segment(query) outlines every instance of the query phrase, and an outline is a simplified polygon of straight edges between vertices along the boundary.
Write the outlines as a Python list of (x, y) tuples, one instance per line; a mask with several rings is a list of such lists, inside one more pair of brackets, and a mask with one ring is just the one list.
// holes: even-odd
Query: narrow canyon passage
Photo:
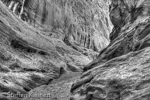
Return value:
[(150, 100), (150, 87), (149, 83), (150, 76), (149, 72), (150, 68), (150, 44), (149, 40), (150, 26), (150, 4), (149, 0), (0, 0), (0, 100)]

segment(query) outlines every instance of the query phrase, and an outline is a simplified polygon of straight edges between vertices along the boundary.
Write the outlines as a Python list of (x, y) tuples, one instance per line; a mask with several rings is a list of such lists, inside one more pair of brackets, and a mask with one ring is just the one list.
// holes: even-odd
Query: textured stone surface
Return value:
[[(147, 10), (146, 11), (147, 6), (143, 5), (146, 3), (136, 3), (138, 4), (142, 4), (137, 7), (136, 6), (129, 7), (130, 3), (134, 2), (134, 0), (132, 2), (128, 2), (128, 0), (123, 0), (120, 4), (119, 0), (117, 3), (117, 0), (113, 0), (116, 1), (116, 6), (114, 6), (114, 2), (111, 3), (110, 8), (113, 10), (110, 10), (110, 16), (113, 24), (114, 24), (114, 28), (112, 32), (110, 33), (110, 37), (111, 43), (105, 49), (100, 52), (99, 56), (88, 65), (84, 68), (85, 71), (92, 68), (96, 65), (107, 61), (113, 58), (126, 54), (130, 52), (135, 51), (148, 47), (148, 37), (145, 37), (148, 35), (149, 27), (149, 14)], [(128, 10), (129, 8), (131, 9), (132, 7), (132, 11)], [(120, 15), (120, 16), (117, 20), (117, 16)], [(119, 11), (117, 10), (121, 10), (124, 9), (123, 11)], [(118, 23), (123, 23), (122, 25)], [(142, 0), (138, 0), (139, 2)], [(113, 14), (111, 14), (112, 11)], [(118, 13), (115, 13), (116, 12)], [(127, 15), (129, 16), (126, 16)], [(128, 20), (125, 20), (126, 19)]]
[[(61, 89), (61, 90), (66, 89), (66, 94), (60, 94), (59, 90), (56, 89), (59, 95), (57, 99), (59, 100), (149, 100), (150, 98), (149, 78), (150, 74), (149, 75), (150, 65), (149, 61), (150, 59), (149, 34), (149, 28), (150, 23), (149, 12), (149, 0), (142, 1), (144, 0), (113, 0), (110, 6), (110, 17), (113, 24), (114, 28), (110, 36), (111, 42), (105, 49), (100, 52), (99, 56), (84, 68), (84, 73), (78, 78), (73, 79), (73, 81), (69, 82), (61, 83), (65, 86), (70, 83), (74, 82), (71, 87), (70, 92), (67, 88), (56, 84), (51, 86), (47, 86), (46, 88), (55, 89), (52, 87), (57, 87)], [(38, 89), (31, 94), (37, 93), (38, 90), (42, 89), (43, 93), (47, 93), (48, 91), (47, 89), (37, 88)], [(66, 98), (64, 99), (59, 96), (66, 96)], [(49, 99), (41, 98), (40, 99), (47, 100)], [(55, 97), (53, 94), (51, 97)], [(121, 11), (119, 13), (118, 9)], [(29, 100), (28, 98), (24, 100)], [(31, 98), (29, 99), (34, 100), (32, 98)]]
[(90, 57), (84, 55), (71, 47), (67, 46), (64, 42), (59, 39), (48, 37), (44, 34), (44, 32), (37, 29), (29, 25), (18, 18), (17, 16), (10, 12), (6, 6), (0, 1), (0, 100), (5, 100), (7, 97), (7, 93), (10, 92), (15, 93), (20, 92), (24, 94), (34, 88), (44, 84), (48, 84), (52, 81), (51, 80), (59, 78), (63, 73), (76, 72), (80, 72), (83, 66), (87, 64), (91, 61)]
[[(0, 88), (2, 93), (10, 91), (14, 93), (17, 91), (21, 91), (21, 93), (27, 93), (28, 90), (32, 90), (27, 95), (41, 95), (41, 97), (32, 98), (34, 97), (25, 97), (24, 100), (150, 100), (150, 88), (149, 84), (150, 74), (150, 46), (149, 42), (150, 24), (149, 9), (150, 4), (149, 0), (111, 0), (111, 2), (106, 0), (90, 0), (92, 1), (78, 0), (52, 0), (42, 1), (39, 6), (39, 0), (34, 0), (29, 2), (32, 6), (26, 3), (24, 9), (35, 7), (36, 7), (34, 17), (29, 13), (31, 10), (26, 13), (23, 11), (21, 18), (29, 21), (28, 23), (21, 21), (16, 15), (9, 12), (11, 10), (3, 9), (6, 8), (2, 3), (0, 14), (1, 26), (0, 28), (1, 32), (1, 54), (1, 75)], [(103, 36), (107, 39), (109, 36), (110, 40), (110, 44), (104, 49), (97, 50), (92, 47), (90, 48), (96, 51), (100, 51), (98, 57), (91, 62), (90, 57), (91, 53), (93, 56), (93, 51), (89, 51), (90, 47), (82, 46), (82, 42), (76, 41), (76, 37), (80, 41), (85, 36), (84, 31), (88, 36), (91, 28), (99, 32), (91, 34), (97, 37), (92, 39), (99, 44), (105, 42), (105, 39), (100, 40)], [(44, 17), (45, 21), (48, 18), (53, 16), (52, 20), (57, 19), (55, 21), (49, 20), (44, 23), (42, 21), (42, 17), (36, 17), (38, 16), (42, 16), (40, 12), (46, 11), (43, 7), (44, 2), (49, 2), (53, 10), (47, 13), (53, 12), (56, 13), (48, 17)], [(92, 22), (86, 26), (90, 29), (85, 32), (84, 24), (79, 22), (80, 17), (89, 15), (91, 14), (95, 15), (92, 18), (97, 20), (91, 20), (87, 18), (86, 20)], [(110, 24), (106, 27), (98, 21), (99, 20), (103, 20), (103, 12), (105, 17), (109, 17), (114, 27), (111, 33), (112, 24)], [(64, 15), (69, 15), (68, 17), (70, 21), (67, 27), (62, 24), (58, 24)], [(71, 28), (76, 27), (76, 31), (80, 30), (79, 36), (73, 36), (77, 33)], [(49, 98), (42, 97), (45, 94), (50, 94)], [(59, 10), (63, 10), (65, 6), (65, 10), (63, 14)], [(50, 68), (45, 71), (40, 69), (43, 68)], [(11, 8), (10, 4), (5, 4), (10, 8)], [(0, 98), (5, 97), (5, 95), (1, 95)], [(83, 15), (88, 11), (88, 15)], [(60, 18), (56, 18), (57, 13)], [(27, 24), (32, 24), (35, 28)], [(84, 72), (80, 72), (82, 67)], [(51, 64), (50, 67), (46, 67), (47, 65)], [(90, 45), (90, 41), (86, 44)], [(27, 57), (25, 59), (21, 56)], [(39, 84), (37, 86), (32, 84)], [(47, 33), (51, 34), (50, 37)], [(19, 4), (23, 4), (21, 1)], [(28, 17), (25, 17), (27, 13)], [(106, 32), (101, 32), (105, 30)], [(41, 79), (39, 83), (39, 78)], [(97, 34), (99, 34), (99, 38)]]
[[(29, 24), (35, 26), (33, 27), (39, 28), (45, 31), (49, 30), (54, 31), (59, 31), (62, 33), (62, 37), (58, 36), (56, 36), (56, 34), (53, 35), (53, 37), (60, 37), (67, 45), (71, 45), (72, 46), (76, 49), (86, 48), (91, 49), (95, 51), (99, 51), (106, 47), (109, 43), (109, 34), (111, 31), (113, 26), (112, 25), (110, 21), (109, 14), (109, 0), (103, 1), (105, 0), (92, 0), (94, 1), (88, 0), (24, 0), (24, 3), (20, 3), (18, 4), (18, 8), (14, 13), (18, 14), (23, 20), (28, 22)], [(9, 1), (5, 3), (11, 10), (15, 9), (15, 6), (12, 6), (18, 3), (20, 1), (13, 0), (9, 0)], [(23, 4), (23, 12), (20, 11), (20, 10)], [(78, 50), (81, 51), (85, 51), (83, 50)], [(21, 13), (21, 15), (19, 14), (17, 13)], [(47, 35), (51, 35), (49, 34), (47, 33)], [(11, 3), (14, 2), (13, 4)]]
[[(72, 86), (72, 92), (74, 96), (75, 100), (100, 100), (98, 99), (107, 100), (149, 100), (149, 93), (150, 95), (149, 88), (150, 90), (149, 85), (149, 57), (150, 57), (149, 53), (150, 49), (148, 48), (132, 53), (130, 53), (128, 54), (112, 60), (90, 71), (88, 76), (86, 72), (82, 77), (81, 80)], [(87, 83), (83, 83), (84, 80), (84, 82), (88, 79), (91, 79), (89, 83), (89, 81), (85, 82)], [(81, 86), (80, 88), (74, 87), (76, 86)], [(90, 78), (93, 77), (92, 79)]]
[[(113, 8), (112, 12), (113, 11), (122, 8), (125, 4), (126, 8), (127, 9), (131, 9), (132, 13), (128, 12), (129, 18), (125, 24), (120, 26), (120, 29), (113, 33), (112, 34), (113, 40), (110, 36), (112, 42), (109, 45), (106, 49), (99, 54), (98, 58), (94, 60), (94, 61), (84, 68), (84, 72), (85, 71), (78, 81), (73, 84), (71, 89), (72, 95), (73, 95), (72, 100), (148, 100), (150, 99), (149, 80), (150, 76), (149, 71), (150, 69), (149, 64), (150, 66), (149, 60), (150, 54), (149, 56), (150, 51), (149, 42), (149, 27), (150, 23), (149, 19), (149, 14), (147, 8), (149, 6), (145, 6), (144, 2), (145, 1), (141, 2), (143, 0), (137, 0), (136, 2), (140, 2), (136, 4), (135, 0), (131, 0), (130, 3), (128, 0), (124, 0), (125, 3), (122, 5), (121, 4), (123, 1), (119, 3), (120, 0), (115, 0), (116, 2), (117, 7)], [(126, 17), (124, 16), (121, 17), (116, 20), (117, 19), (111, 21), (115, 21), (111, 23), (116, 24)], [(115, 25), (113, 31), (116, 31)], [(115, 14), (114, 12), (114, 16), (116, 16)]]
[[(68, 99), (72, 97), (71, 96), (70, 89), (73, 83), (80, 78), (81, 73), (68, 73), (70, 74), (65, 74), (60, 77), (59, 79), (52, 82), (50, 83), (52, 84), (47, 85), (43, 85), (30, 91), (27, 95), (28, 96), (23, 99), (24, 100), (42, 100), (40, 99), (47, 100), (70, 100)], [(40, 95), (41, 93), (41, 96), (37, 97), (39, 96), (35, 96), (36, 95)], [(47, 96), (43, 95), (45, 94), (49, 95)], [(34, 95), (35, 97), (33, 97)]]

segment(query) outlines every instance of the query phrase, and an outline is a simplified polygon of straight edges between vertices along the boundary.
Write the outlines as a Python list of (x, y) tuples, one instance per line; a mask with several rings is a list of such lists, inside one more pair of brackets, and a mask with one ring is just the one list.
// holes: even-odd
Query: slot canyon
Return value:
[(150, 0), (0, 0), (0, 100), (150, 100), (150, 57)]

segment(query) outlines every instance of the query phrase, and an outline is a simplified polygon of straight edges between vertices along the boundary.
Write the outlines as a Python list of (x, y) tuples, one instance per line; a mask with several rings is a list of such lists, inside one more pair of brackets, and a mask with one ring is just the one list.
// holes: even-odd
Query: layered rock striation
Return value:
[(63, 36), (62, 39), (67, 45), (71, 45), (72, 46), (76, 49), (83, 48), (91, 49), (99, 52), (109, 44), (109, 34), (111, 31), (113, 26), (112, 25), (109, 16), (109, 0), (105, 2), (104, 0), (96, 0), (92, 1), (88, 0), (19, 0), (3, 0), (6, 5), (23, 20), (34, 26), (34, 27), (41, 28), (46, 31), (49, 30), (53, 31), (57, 31), (57, 30), (61, 32)]
[[(114, 26), (113, 30), (110, 34), (110, 39), (111, 43), (105, 49), (100, 52), (98, 57), (92, 62), (84, 68), (85, 71), (92, 68), (96, 65), (107, 61), (119, 56), (126, 54), (130, 52), (136, 51), (145, 48), (141, 46), (144, 45), (145, 45), (146, 40), (142, 38), (149, 34), (146, 34), (148, 31), (148, 27), (149, 13), (147, 9), (149, 7), (145, 6), (146, 1), (145, 3), (143, 0), (140, 0), (135, 2), (134, 0), (129, 2), (128, 0), (117, 1), (113, 0), (110, 6), (110, 7), (110, 16), (112, 22)], [(145, 33), (145, 36), (144, 34)]]
[[(149, 74), (150, 68), (150, 45), (149, 41), (150, 23), (150, 2), (147, 0), (42, 0), (26, 0), (22, 1), (8, 0), (2, 0), (6, 7), (0, 1), (0, 29), (1, 34), (0, 67), (2, 71), (0, 72), (1, 76), (0, 87), (2, 95), (0, 99), (9, 99), (7, 95), (9, 91), (16, 94), (19, 90), (23, 95), (27, 93), (31, 95), (38, 94), (44, 94), (49, 93), (51, 94), (49, 98), (42, 97), (36, 98), (36, 100), (40, 99), (47, 100), (111, 100), (149, 100), (150, 98)], [(89, 56), (94, 51), (99, 51), (99, 54), (92, 62)], [(29, 97), (25, 97), (24, 100), (35, 100), (35, 98)], [(108, 46), (109, 40), (110, 38), (110, 43)], [(87, 51), (91, 49), (92, 51)]]
[[(39, 90), (41, 90), (40, 93), (46, 93), (52, 90), (56, 90), (55, 92), (59, 94), (59, 96), (51, 95), (51, 100), (56, 100), (54, 99), (63, 100), (150, 100), (150, 88), (149, 84), (150, 74), (149, 75), (150, 67), (150, 50), (149, 39), (150, 27), (149, 6), (150, 2), (147, 0), (112, 0), (112, 1), (109, 7), (110, 14), (110, 18), (114, 27), (110, 35), (110, 44), (103, 50), (99, 53), (98, 57), (89, 64), (84, 67), (84, 71), (80, 77), (67, 81), (59, 82), (56, 84), (52, 84), (45, 87), (39, 87), (29, 93), (33, 94), (38, 93)], [(58, 91), (60, 90), (62, 91), (64, 89), (66, 90), (66, 94)], [(30, 98), (26, 98), (23, 100), (35, 100)], [(44, 98), (44, 100), (49, 100), (45, 98)], [(40, 100), (41, 98), (37, 99)], [(59, 90), (56, 89), (59, 88)], [(70, 89), (65, 88), (71, 88)]]
[[(108, 7), (110, 2), (108, 1), (106, 2), (97, 0), (93, 1), (87, 0), (0, 0), (0, 77), (0, 100), (11, 100), (22, 99), (16, 93), (26, 94), (31, 90), (42, 85), (46, 85), (51, 83), (54, 80), (58, 79), (65, 74), (68, 75), (66, 78), (71, 74), (72, 78), (74, 74), (78, 76), (81, 72), (84, 66), (91, 62), (98, 54), (99, 51), (106, 47), (109, 43), (109, 34), (113, 27), (110, 21), (109, 15), (109, 11)], [(12, 93), (15, 96), (10, 97)]]
[(15, 96), (13, 96), (8, 93), (16, 94), (18, 93), (25, 94), (31, 90), (37, 87), (45, 84), (49, 84), (52, 80), (54, 80), (58, 78), (65, 73), (75, 72), (79, 72), (79, 74), (82, 70), (82, 67), (89, 63), (91, 60), (89, 57), (84, 55), (80, 52), (67, 45), (60, 39), (49, 37), (45, 35), (45, 32), (31, 26), (24, 22), (7, 8), (0, 0), (0, 100), (19, 100), (20, 97), (16, 95)]
[(73, 96), (70, 100), (149, 100), (150, 98), (149, 78), (150, 74), (149, 75), (150, 66), (149, 68), (150, 62), (149, 64), (150, 50), (149, 38), (150, 26), (149, 7), (148, 3), (150, 3), (146, 0), (112, 0), (110, 7), (111, 10), (110, 15), (114, 28), (110, 36), (111, 42), (108, 47), (105, 48), (94, 61), (84, 68), (84, 72), (80, 79), (72, 85), (71, 90)]

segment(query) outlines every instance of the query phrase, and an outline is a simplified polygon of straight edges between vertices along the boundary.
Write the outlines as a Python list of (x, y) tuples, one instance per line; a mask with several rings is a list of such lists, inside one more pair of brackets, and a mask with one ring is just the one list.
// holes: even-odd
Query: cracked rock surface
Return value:
[[(19, 99), (28, 100), (150, 100), (150, 35), (149, 37), (150, 29), (150, 0), (1, 0), (0, 3), (0, 100), (21, 100)], [(8, 94), (9, 92), (16, 94), (18, 91), (28, 96), (23, 98), (17, 96), (10, 98)], [(44, 97), (47, 93), (48, 97)]]
[[(148, 1), (140, 0), (134, 1), (136, 0), (113, 0), (113, 1), (110, 6), (112, 10), (111, 12), (118, 12), (116, 13), (110, 14), (113, 25), (114, 23), (114, 28), (110, 36), (111, 42), (105, 49), (105, 50), (100, 53), (99, 56), (84, 68), (84, 72), (81, 76), (79, 80), (73, 84), (71, 88), (71, 92), (73, 96), (71, 99), (74, 100), (149, 100), (150, 98), (150, 91), (149, 80), (150, 76), (149, 72), (150, 68), (149, 57), (150, 57), (149, 52), (150, 54), (149, 41), (149, 24), (150, 26), (149, 15), (148, 4), (144, 4), (146, 3), (150, 3)], [(124, 16), (125, 12), (129, 15), (128, 16)], [(120, 9), (120, 12), (116, 11)], [(122, 11), (121, 12), (122, 9), (126, 9)], [(119, 22), (123, 24), (119, 24), (119, 23)], [(126, 19), (128, 20), (123, 20)]]
[[(91, 58), (82, 54), (82, 53), (65, 44), (62, 40), (56, 38), (48, 37), (44, 34), (44, 32), (33, 27), (24, 22), (20, 19), (13, 13), (0, 1), (0, 100), (5, 100), (9, 99), (9, 95), (7, 94), (10, 92), (15, 94), (15, 93), (19, 92), (23, 94), (25, 94), (36, 87), (46, 84), (48, 84), (53, 80), (59, 78), (63, 73), (76, 72), (81, 72), (83, 66), (87, 64), (91, 61)], [(10, 98), (11, 99), (10, 100), (14, 99), (15, 100), (16, 98), (15, 96), (14, 98)]]
[[(82, 52), (86, 51), (81, 49), (90, 49), (96, 51), (94, 52), (98, 52), (104, 48), (109, 44), (109, 34), (111, 31), (113, 26), (112, 25), (109, 16), (109, 0), (103, 1), (105, 0), (93, 0), (95, 1), (87, 0), (2, 0), (4, 3), (9, 9), (23, 20), (29, 24), (44, 31), (53, 31), (50, 33), (46, 33), (46, 35), (50, 35), (53, 37), (61, 38), (67, 45), (72, 46), (76, 49)], [(55, 33), (57, 32), (62, 33), (61, 35), (57, 36)]]
[[(83, 68), (83, 73), (76, 80), (71, 86), (70, 90), (65, 94), (71, 93), (67, 99), (68, 100), (150, 100), (150, 88), (149, 84), (150, 74), (149, 75), (150, 67), (150, 61), (149, 63), (150, 58), (149, 37), (149, 28), (150, 23), (149, 12), (149, 0), (112, 0), (110, 7), (110, 16), (113, 26), (114, 24), (114, 28), (110, 35), (110, 44), (103, 50), (99, 54), (97, 58)], [(59, 87), (64, 88), (58, 85), (54, 87)], [(64, 86), (69, 83), (67, 81)], [(60, 97), (56, 99), (61, 100)], [(44, 91), (48, 92), (45, 88)], [(43, 100), (48, 100), (47, 98)], [(61, 99), (64, 100), (66, 99)]]

